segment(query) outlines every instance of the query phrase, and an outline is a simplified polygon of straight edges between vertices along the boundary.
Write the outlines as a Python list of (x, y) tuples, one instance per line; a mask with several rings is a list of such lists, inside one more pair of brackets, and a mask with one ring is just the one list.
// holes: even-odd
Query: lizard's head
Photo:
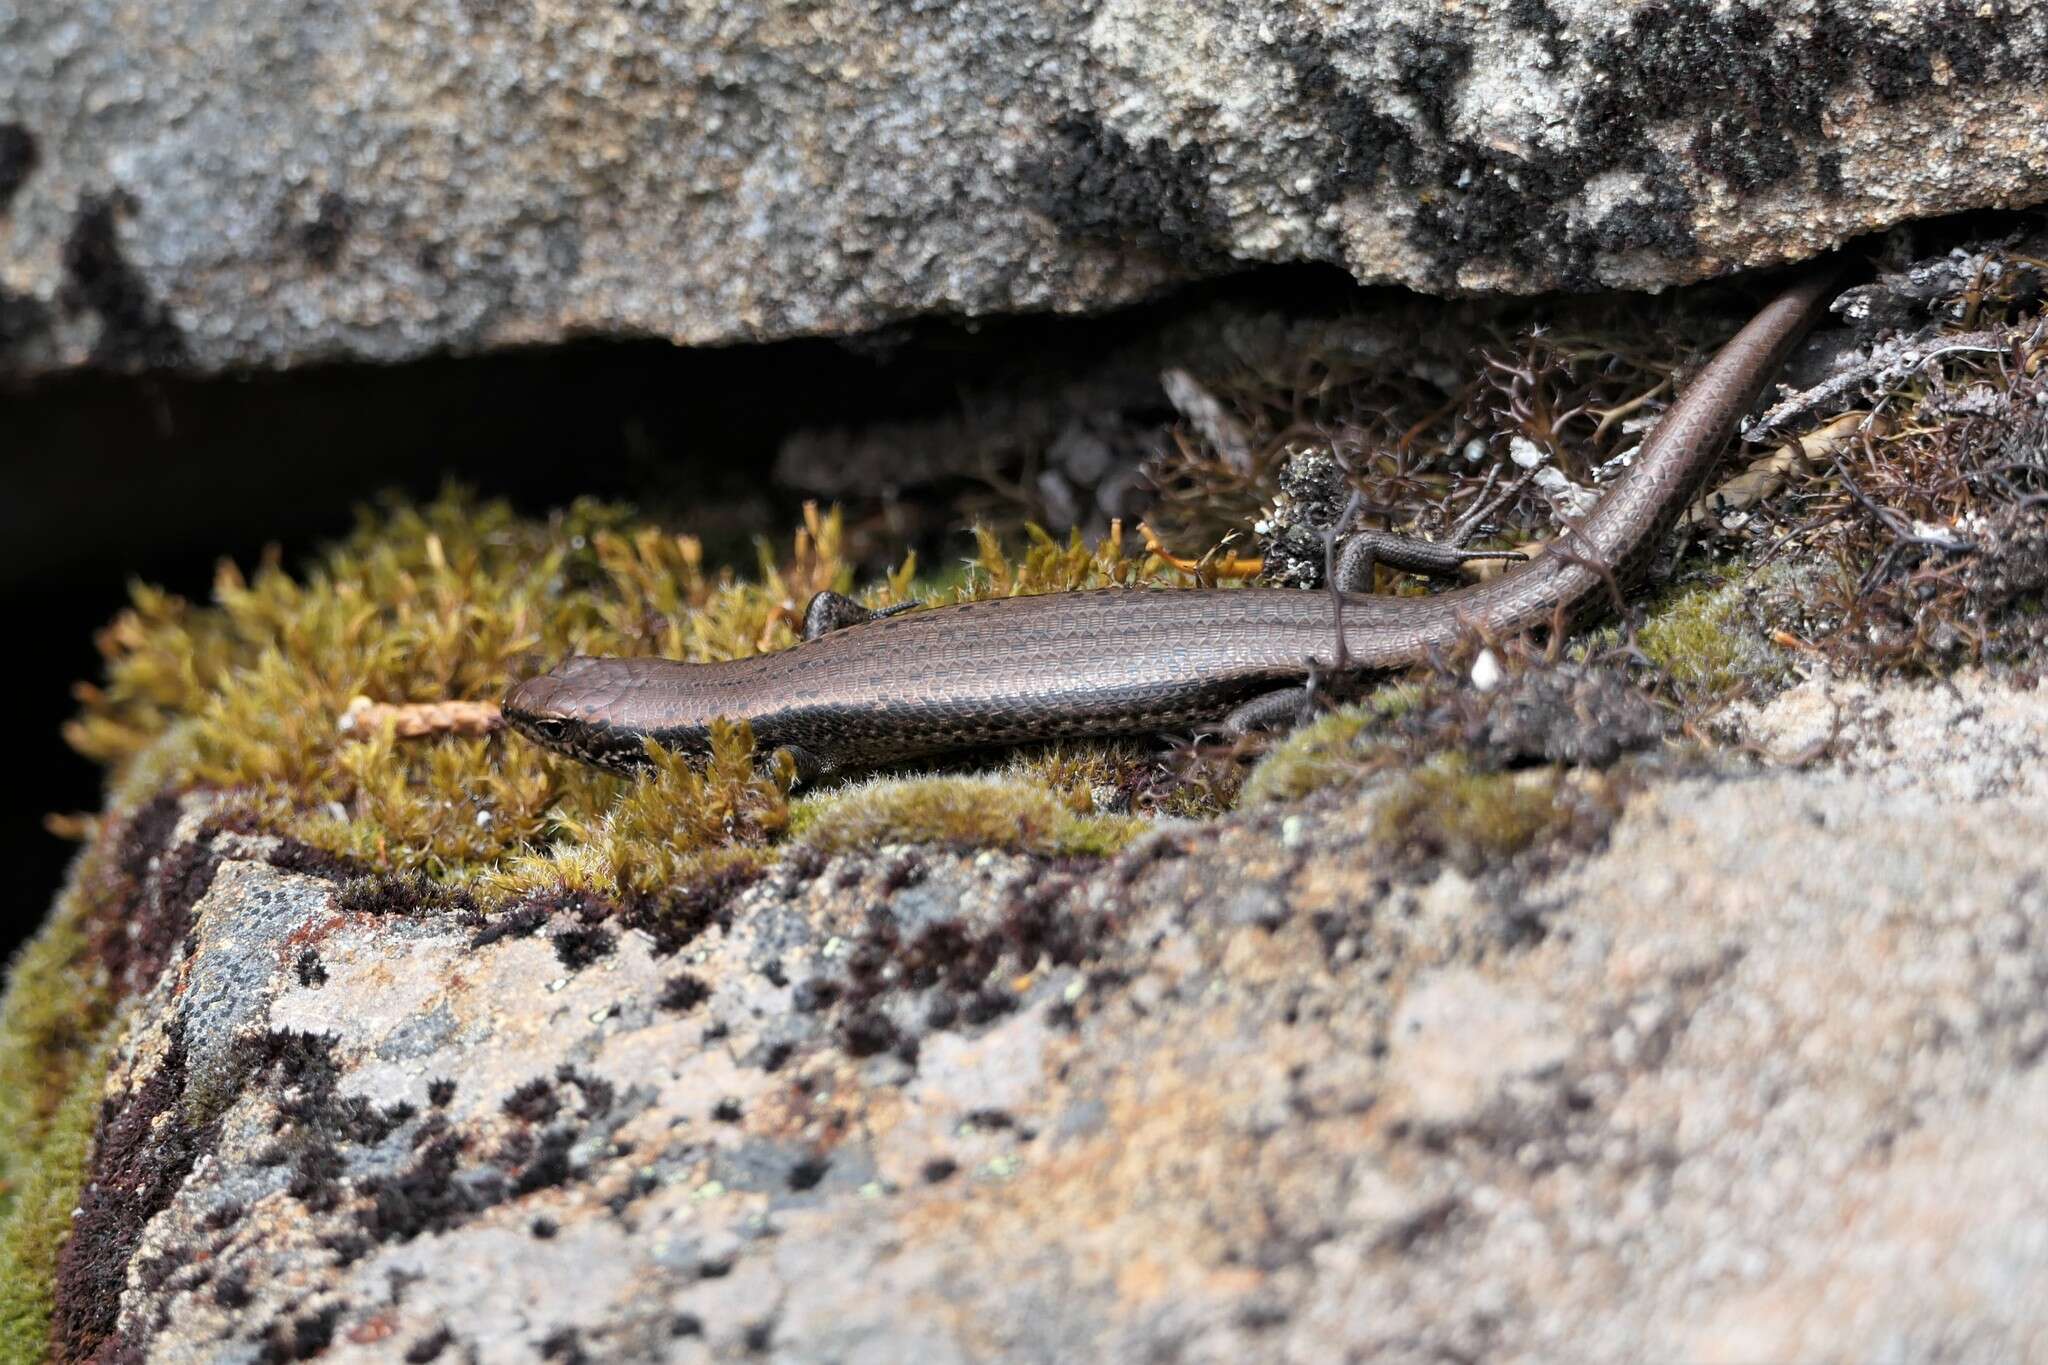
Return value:
[(598, 666), (611, 662), (588, 656), (572, 656), (549, 672), (518, 683), (500, 704), (505, 721), (530, 739), (555, 752), (614, 771), (631, 772), (648, 763), (643, 738), (638, 732), (616, 725), (608, 713), (618, 700), (618, 688), (606, 683), (607, 671)]

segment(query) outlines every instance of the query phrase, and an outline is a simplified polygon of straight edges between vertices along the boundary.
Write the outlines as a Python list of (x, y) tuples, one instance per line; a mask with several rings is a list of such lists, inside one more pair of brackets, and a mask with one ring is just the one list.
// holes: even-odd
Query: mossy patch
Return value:
[(1358, 704), (1338, 708), (1307, 724), (1278, 744), (1245, 780), (1243, 800), (1250, 805), (1297, 800), (1321, 789), (1356, 782), (1387, 771), (1443, 771), (1444, 763), (1477, 777), (1512, 770), (1595, 771), (1611, 767), (1628, 754), (1658, 751), (1678, 729), (1677, 710), (1660, 693), (1662, 677), (1638, 678), (1649, 671), (1612, 658), (1557, 658), (1525, 641), (1509, 640), (1455, 666), (1447, 661), (1413, 681), (1388, 684)]
[[(8, 989), (0, 999), (0, 1180), (11, 1180), (19, 1159), (35, 1148), (69, 1088), (69, 1079), (97, 1049), (108, 1011), (98, 989), (104, 975), (92, 955), (90, 939), (75, 895), (68, 895), (44, 930), (27, 944), (11, 964)], [(0, 1210), (8, 1195), (0, 1192)]]
[(1746, 681), (1775, 677), (1784, 671), (1783, 658), (1757, 647), (1742, 615), (1745, 588), (1740, 566), (1717, 566), (1704, 580), (1686, 584), (1654, 603), (1634, 638), (1638, 650), (1689, 696), (1720, 695)]
[[(627, 792), (670, 792), (675, 775), (658, 769), (636, 784), (551, 758), (524, 744), (453, 736), (421, 743), (345, 736), (338, 724), (353, 696), (388, 702), (491, 698), (542, 663), (575, 651), (714, 659), (793, 643), (801, 605), (815, 589), (851, 587), (834, 517), (816, 516), (797, 536), (786, 564), (764, 551), (757, 582), (707, 572), (696, 541), (633, 526), (621, 510), (584, 502), (546, 523), (517, 519), (504, 507), (450, 495), (425, 508), (394, 506), (372, 516), (298, 580), (268, 562), (249, 578), (224, 565), (212, 608), (200, 608), (144, 587), (101, 639), (108, 674), (68, 733), (77, 749), (109, 765), (116, 781), (174, 726), (186, 727), (177, 762), (158, 778), (220, 787), (263, 825), (386, 869), (471, 883), (564, 831), (597, 829)], [(620, 884), (650, 875), (634, 859), (613, 857), (600, 873)]]
[(1326, 787), (1372, 780), (1376, 783), (1369, 828), (1371, 842), (1394, 864), (1408, 868), (1451, 866), (1472, 876), (1544, 845), (1583, 849), (1597, 840), (1618, 812), (1624, 783), (1604, 774), (1557, 764), (1492, 771), (1458, 750), (1417, 750), (1415, 735), (1402, 730), (1406, 719), (1430, 726), (1424, 687), (1391, 686), (1364, 703), (1335, 710), (1299, 730), (1259, 763), (1245, 783), (1245, 801), (1250, 805), (1295, 800)]
[[(0, 1360), (40, 1360), (47, 1354), (57, 1252), (68, 1233), (85, 1172), (103, 1082), (117, 1033), (115, 977), (95, 950), (94, 925), (106, 915), (116, 882), (112, 839), (91, 844), (77, 863), (48, 923), (10, 962), (5, 991), (0, 996)], [(123, 819), (110, 815), (106, 826), (118, 832)]]
[(936, 844), (961, 848), (990, 848), (1052, 856), (1107, 856), (1117, 852), (1150, 826), (1136, 817), (1091, 813), (1041, 787), (1001, 778), (956, 776), (876, 780), (796, 802), (791, 832), (808, 847), (828, 855), (865, 849), (888, 843)]
[(556, 817), (562, 838), (544, 851), (515, 851), (482, 879), (482, 890), (494, 895), (516, 896), (556, 886), (587, 892), (652, 895), (741, 862), (785, 832), (790, 822), (788, 793), (796, 772), (786, 752), (759, 760), (747, 725), (718, 723), (713, 726), (710, 758), (700, 765), (650, 743), (648, 767), (623, 787), (608, 809), (594, 818), (566, 811)]
[(54, 1293), (54, 1271), (84, 1181), (110, 1048), (104, 1043), (69, 1066), (53, 1066), (44, 1075), (66, 1078), (55, 1105), (32, 1130), (8, 1128), (0, 1138), (6, 1144), (0, 1162), (8, 1192), (0, 1204), (0, 1360), (30, 1362), (47, 1358)]
[(1603, 833), (1619, 808), (1608, 781), (1597, 778), (1591, 786), (1576, 783), (1570, 771), (1557, 767), (1505, 772), (1476, 772), (1459, 756), (1447, 755), (1397, 777), (1372, 809), (1372, 837), (1375, 843), (1405, 863), (1447, 864), (1470, 876), (1495, 867), (1540, 845), (1584, 846)]
[(1364, 701), (1335, 709), (1295, 730), (1264, 756), (1244, 781), (1240, 801), (1247, 806), (1298, 799), (1322, 788), (1363, 776), (1398, 761), (1399, 752), (1386, 727), (1388, 722), (1418, 704), (1422, 690), (1413, 684), (1397, 683), (1382, 687)]
[(1232, 754), (1187, 745), (1164, 753), (1146, 739), (1128, 739), (1093, 743), (1052, 744), (1023, 749), (1002, 768), (1005, 777), (1056, 793), (1076, 810), (1150, 815), (1184, 819), (1210, 818), (1231, 809), (1239, 796), (1243, 768)]

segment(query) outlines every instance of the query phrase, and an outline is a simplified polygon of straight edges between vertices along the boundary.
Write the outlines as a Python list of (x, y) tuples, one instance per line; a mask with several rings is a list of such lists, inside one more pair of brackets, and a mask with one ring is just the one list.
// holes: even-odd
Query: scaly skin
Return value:
[[(703, 751), (712, 719), (746, 720), (763, 750), (789, 748), (806, 774), (859, 768), (957, 748), (1176, 729), (1217, 718), (1247, 700), (1336, 664), (1337, 601), (1329, 592), (1249, 588), (1236, 590), (1110, 590), (1004, 598), (918, 611), (843, 627), (778, 653), (719, 663), (577, 657), (516, 687), (503, 703), (507, 722), (551, 749), (603, 766), (626, 769), (644, 761), (645, 738), (682, 751)], [(1421, 597), (1345, 594), (1341, 615), (1346, 665), (1365, 672), (1408, 668), (1474, 631), (1500, 637), (1574, 617), (1641, 575), (1677, 516), (1694, 499), (1741, 419), (1820, 311), (1836, 271), (1824, 267), (1797, 278), (1719, 351), (1657, 425), (1628, 470), (1580, 524), (1519, 569), (1487, 583)]]

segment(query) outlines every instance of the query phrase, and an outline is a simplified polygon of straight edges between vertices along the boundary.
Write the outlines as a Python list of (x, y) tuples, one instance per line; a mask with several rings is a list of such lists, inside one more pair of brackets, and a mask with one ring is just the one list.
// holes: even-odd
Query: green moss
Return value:
[(1583, 845), (1605, 828), (1618, 806), (1610, 797), (1612, 785), (1604, 775), (1588, 774), (1576, 779), (1559, 767), (1496, 772), (1477, 772), (1462, 751), (1440, 751), (1418, 764), (1412, 744), (1386, 735), (1386, 724), (1417, 705), (1422, 690), (1412, 685), (1391, 685), (1362, 704), (1334, 711), (1296, 732), (1262, 761), (1245, 782), (1243, 800), (1249, 804), (1293, 800), (1323, 788), (1381, 775), (1370, 817), (1371, 842), (1392, 862), (1408, 865), (1446, 863), (1472, 874), (1546, 842)]
[(1386, 723), (1414, 707), (1422, 691), (1414, 684), (1394, 683), (1379, 688), (1363, 702), (1335, 709), (1294, 731), (1259, 761), (1243, 784), (1239, 803), (1249, 805), (1295, 800), (1325, 787), (1356, 779), (1397, 761), (1392, 744), (1375, 739)]
[(1051, 744), (1023, 748), (1004, 765), (1001, 773), (1011, 780), (1042, 787), (1060, 796), (1078, 811), (1107, 809), (1180, 819), (1207, 819), (1233, 807), (1242, 781), (1242, 765), (1228, 754), (1211, 755), (1196, 747), (1161, 754), (1155, 745), (1140, 738), (1099, 742)]
[(1373, 808), (1372, 835), (1374, 843), (1403, 860), (1442, 860), (1470, 874), (1505, 861), (1539, 843), (1568, 837), (1585, 813), (1580, 803), (1570, 798), (1565, 772), (1556, 768), (1476, 774), (1459, 755), (1444, 755), (1395, 779)]
[(1653, 605), (1636, 636), (1636, 646), (1686, 693), (1709, 696), (1725, 692), (1743, 681), (1777, 671), (1783, 664), (1755, 647), (1742, 613), (1744, 586), (1740, 566), (1717, 567), (1707, 581), (1690, 584), (1666, 595)]
[(651, 893), (729, 866), (748, 848), (762, 846), (780, 837), (790, 824), (789, 789), (796, 773), (788, 754), (778, 752), (767, 764), (757, 764), (751, 730), (744, 724), (713, 724), (710, 759), (700, 767), (652, 743), (647, 747), (653, 763), (627, 783), (601, 816), (591, 820), (565, 813), (558, 821), (565, 839), (543, 852), (514, 854), (484, 879), (488, 890), (512, 896), (540, 887), (566, 885), (580, 889)]
[(0, 1361), (39, 1360), (46, 1353), (55, 1261), (83, 1183), (87, 1155), (112, 1046), (119, 1031), (111, 983), (93, 955), (88, 928), (95, 910), (94, 889), (104, 886), (105, 847), (95, 843), (80, 859), (50, 919), (9, 964), (5, 992), (0, 994)]
[(456, 737), (420, 742), (345, 738), (337, 722), (356, 695), (387, 702), (494, 698), (535, 667), (573, 651), (720, 658), (793, 643), (801, 607), (815, 588), (847, 586), (836, 517), (815, 517), (796, 537), (786, 568), (765, 554), (762, 579), (748, 583), (706, 573), (695, 541), (628, 525), (618, 510), (584, 503), (546, 524), (519, 520), (503, 507), (451, 495), (426, 508), (390, 507), (324, 556), (300, 581), (267, 563), (249, 579), (225, 566), (216, 580), (216, 606), (202, 609), (145, 587), (100, 639), (109, 675), (68, 731), (75, 748), (109, 765), (116, 785), (174, 726), (184, 733), (171, 761), (155, 760), (155, 782), (199, 781), (231, 790), (281, 830), (392, 869), (470, 881), (566, 828), (594, 826), (631, 785), (524, 745)]
[(931, 777), (876, 780), (797, 801), (792, 812), (791, 834), (810, 847), (830, 855), (890, 843), (919, 843), (971, 848), (992, 848), (1045, 855), (1109, 856), (1152, 826), (1135, 817), (1086, 813), (1038, 785), (990, 777)]
[(96, 1048), (108, 1013), (96, 990), (84, 931), (73, 916), (60, 916), (24, 947), (11, 966), (6, 994), (0, 997), (0, 1180), (7, 1180), (25, 1153), (33, 1151), (84, 1058)]
[(83, 1186), (110, 1048), (100, 1048), (70, 1072), (62, 1097), (38, 1130), (34, 1145), (8, 1162), (9, 1201), (0, 1208), (0, 1360), (28, 1362), (47, 1357), (55, 1264)]

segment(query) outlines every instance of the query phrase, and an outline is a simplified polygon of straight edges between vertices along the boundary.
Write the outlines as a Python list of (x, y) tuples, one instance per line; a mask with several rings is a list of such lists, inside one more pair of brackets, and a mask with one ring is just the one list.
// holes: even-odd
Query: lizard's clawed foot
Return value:
[(806, 607), (802, 628), (802, 639), (807, 642), (843, 628), (885, 618), (921, 606), (920, 602), (912, 601), (878, 609), (871, 609), (842, 594), (827, 590), (816, 593)]

